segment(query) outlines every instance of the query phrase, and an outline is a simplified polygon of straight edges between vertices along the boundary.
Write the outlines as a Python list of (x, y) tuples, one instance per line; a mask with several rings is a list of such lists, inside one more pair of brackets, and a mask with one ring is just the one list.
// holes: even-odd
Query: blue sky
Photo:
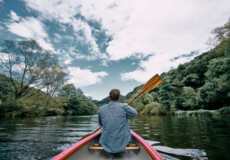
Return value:
[(124, 96), (135, 87), (146, 82), (150, 78), (157, 73), (160, 74), (178, 66), (178, 65), (189, 61), (198, 55), (212, 48), (206, 44), (211, 35), (211, 31), (227, 22), (230, 15), (230, 0), (177, 0), (173, 1), (169, 0), (93, 0), (95, 1), (84, 0), (0, 0), (0, 40), (10, 39), (15, 40), (25, 40), (34, 39), (45, 49), (50, 50), (59, 57), (60, 64), (67, 67), (70, 73), (70, 78), (69, 83), (74, 83), (77, 88), (81, 88), (86, 95), (99, 100), (107, 97), (108, 93), (112, 88), (119, 88)]

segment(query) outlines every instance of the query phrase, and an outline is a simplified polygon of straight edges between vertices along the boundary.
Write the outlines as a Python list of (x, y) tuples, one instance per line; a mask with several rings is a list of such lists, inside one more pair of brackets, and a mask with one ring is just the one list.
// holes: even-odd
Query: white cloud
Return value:
[(13, 21), (19, 21), (20, 18), (19, 17), (15, 12), (11, 10), (10, 12), (10, 16)]
[(147, 55), (154, 53), (157, 54), (162, 52), (176, 55), (190, 52), (192, 50), (203, 49), (212, 29), (218, 24), (224, 23), (227, 19), (224, 15), (230, 15), (229, 5), (230, 7), (230, 0), (222, 0), (221, 3), (217, 0), (201, 0), (186, 1), (182, 0), (170, 1), (163, 1), (159, 0), (157, 1), (147, 0), (141, 1), (125, 0), (127, 1), (119, 0), (113, 1), (99, 0), (95, 1), (85, 0), (78, 0), (80, 1), (70, 0), (66, 1), (62, 0), (58, 1), (54, 0), (46, 1), (47, 0), (33, 1), (25, 0), (29, 7), (40, 12), (44, 18), (52, 18), (62, 23), (72, 24), (76, 31), (80, 28), (84, 30), (86, 39), (92, 46), (93, 50), (97, 52), (98, 48), (91, 34), (91, 28), (78, 19), (78, 22), (74, 16), (79, 13), (88, 19), (92, 19), (101, 22), (103, 28), (107, 30), (107, 34), (113, 36), (113, 40), (109, 43), (107, 50), (111, 60), (118, 60), (132, 56), (135, 53), (140, 53)]
[[(4, 68), (5, 70), (6, 68), (8, 73), (9, 67), (8, 69), (9, 65), (7, 64), (9, 64), (9, 60), (10, 58), (13, 62), (14, 61), (16, 57), (10, 53), (6, 53), (0, 52), (0, 66), (1, 66), (3, 70), (2, 71), (4, 72)], [(10, 69), (12, 69), (13, 72), (21, 72), (25, 66), (23, 63), (19, 63), (21, 64), (13, 64)], [(6, 73), (2, 73), (5, 74), (6, 74)], [(7, 65), (8, 67), (6, 67)]]
[(0, 52), (0, 58), (1, 62), (3, 62), (4, 63), (8, 61), (9, 57), (9, 55), (5, 53)]
[(108, 60), (104, 59), (103, 58), (101, 65), (107, 67), (108, 67)]
[[(76, 20), (75, 15), (79, 13), (87, 19), (91, 19), (100, 22), (107, 35), (112, 36), (112, 40), (110, 41), (106, 50), (108, 57), (104, 54), (100, 53), (99, 55), (104, 55), (106, 60), (118, 60), (131, 57), (137, 53), (141, 53), (144, 56), (155, 54), (149, 60), (140, 62), (140, 68), (142, 68), (132, 72), (122, 74), (123, 81), (131, 78), (141, 82), (143, 81), (140, 75), (144, 76), (169, 70), (171, 66), (176, 66), (180, 63), (178, 60), (171, 63), (170, 59), (179, 55), (189, 53), (195, 50), (203, 51), (207, 50), (206, 43), (210, 35), (210, 31), (216, 27), (224, 24), (227, 20), (230, 13), (230, 0), (220, 0), (193, 0), (189, 1), (181, 0), (177, 0), (173, 1), (169, 0), (164, 1), (160, 0), (145, 0), (141, 1), (125, 0), (116, 0), (112, 1), (100, 0), (95, 1), (85, 0), (81, 0), (77, 1), (73, 0), (61, 0), (57, 2), (54, 0), (45, 1), (47, 0), (33, 1), (25, 0), (29, 7), (40, 12), (44, 18), (51, 18), (63, 23), (68, 23), (75, 27), (76, 33), (80, 27), (84, 31), (85, 39), (91, 46), (94, 54), (97, 55), (98, 52), (98, 47), (92, 35), (90, 26), (80, 21)], [(86, 55), (77, 54), (81, 58), (93, 58)], [(181, 62), (186, 62), (188, 59), (181, 59)]]
[(87, 45), (89, 51), (86, 55), (86, 53), (80, 53), (84, 55), (80, 56), (78, 52), (78, 57), (82, 58), (89, 60), (102, 59), (106, 57), (106, 54), (100, 52), (98, 45), (95, 39), (92, 34), (92, 30), (88, 23), (76, 18), (75, 17), (77, 13), (80, 13), (80, 9), (82, 6), (82, 2), (80, 1), (71, 0), (65, 1), (59, 1), (53, 0), (45, 1), (47, 0), (33, 1), (25, 0), (26, 4), (31, 8), (37, 11), (39, 11), (44, 19), (48, 19), (52, 20), (53, 19), (61, 23), (67, 24), (72, 26), (74, 30), (75, 38), (78, 42), (80, 41), (83, 45)]
[(86, 45), (88, 45), (88, 48), (90, 55), (87, 55), (87, 57), (92, 57), (89, 59), (93, 59), (104, 58), (104, 57), (103, 53), (102, 55), (99, 49), (95, 39), (92, 34), (92, 30), (88, 23), (81, 21), (83, 20), (78, 20), (74, 19), (72, 22), (72, 25), (75, 32), (76, 38), (77, 40), (81, 39), (81, 41), (80, 42)]
[(53, 19), (57, 20), (62, 23), (67, 23), (71, 22), (74, 17), (78, 11), (79, 5), (79, 3), (74, 0), (58, 0), (60, 1), (52, 0), (48, 0), (50, 1), (44, 0), (35, 1), (27, 0), (23, 0), (26, 2), (27, 6), (41, 13), (41, 17), (42, 15), (44, 19), (48, 19), (53, 20)]
[(182, 64), (190, 60), (196, 56), (196, 54), (190, 57), (183, 57), (179, 59), (171, 61), (173, 60), (170, 60), (174, 58), (172, 54), (170, 57), (170, 55), (163, 53), (162, 54), (158, 54), (150, 57), (148, 60), (144, 61), (140, 61), (140, 68), (139, 68), (136, 70), (129, 72), (125, 73), (121, 73), (121, 79), (125, 81), (129, 80), (133, 80), (133, 79), (139, 82), (144, 83), (154, 75), (157, 74), (161, 74), (161, 73), (169, 71), (171, 68), (175, 68), (180, 64)]
[[(22, 37), (29, 39), (35, 39), (44, 49), (51, 50), (53, 51), (54, 49), (51, 43), (49, 43), (48, 35), (47, 34), (44, 28), (44, 24), (37, 19), (32, 17), (27, 17), (25, 18), (20, 18), (20, 21), (18, 22), (12, 22), (12, 21), (6, 24), (7, 27), (10, 32)], [(15, 12), (12, 12), (13, 16), (11, 16), (12, 20), (16, 20), (18, 16), (17, 15)]]
[(61, 62), (67, 65), (71, 64), (72, 63), (74, 59), (72, 58), (70, 53), (65, 51), (66, 50), (59, 49), (55, 50), (54, 54), (55, 52), (56, 56), (57, 54), (60, 61)]
[[(139, 52), (148, 55), (152, 53), (158, 54), (163, 53), (172, 54), (176, 55), (190, 52), (192, 50), (203, 49), (212, 29), (216, 27), (217, 21), (221, 22), (225, 22), (228, 17), (221, 17), (222, 13), (226, 12), (230, 13), (229, 7), (230, 1), (226, 1), (223, 3), (219, 3), (219, 1), (181, 1), (182, 0), (174, 1), (155, 1), (147, 0), (143, 2), (137, 1), (130, 3), (128, 9), (132, 8), (130, 12), (126, 12), (129, 18), (124, 23), (122, 29), (117, 31), (113, 36), (113, 40), (109, 44), (107, 51), (109, 54), (111, 59), (116, 60), (129, 57), (135, 53)], [(117, 24), (115, 21), (113, 25)], [(215, 10), (215, 13), (212, 11)]]
[(14, 64), (12, 68), (12, 71), (19, 73), (23, 73), (22, 72), (25, 67), (25, 64), (23, 63), (19, 64)]
[(43, 38), (38, 37), (36, 38), (37, 37), (33, 38), (34, 39), (40, 44), (40, 46), (47, 50), (55, 51), (54, 50), (53, 45), (49, 42), (50, 41)]
[(64, 61), (64, 64), (69, 64), (73, 61), (70, 59), (68, 59)]
[(102, 78), (105, 78), (103, 77), (108, 76), (108, 73), (104, 72), (105, 71), (97, 72), (92, 72), (91, 70), (87, 69), (82, 69), (78, 67), (68, 67), (68, 68), (70, 72), (71, 80), (70, 78), (69, 83), (71, 83), (75, 84), (75, 86), (79, 88), (80, 87), (84, 87), (89, 86), (95, 84), (101, 83)]

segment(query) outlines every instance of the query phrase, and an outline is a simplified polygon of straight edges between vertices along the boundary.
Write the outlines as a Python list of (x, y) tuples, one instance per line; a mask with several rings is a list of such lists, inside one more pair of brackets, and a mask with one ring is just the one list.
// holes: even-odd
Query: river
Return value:
[[(151, 144), (165, 159), (172, 160), (230, 160), (230, 117), (184, 117), (162, 116), (147, 116), (141, 115), (134, 118), (130, 118), (130, 128), (141, 136)], [(70, 116), (66, 117), (62, 116), (31, 118), (12, 118), (14, 119), (4, 118), (0, 118), (0, 160), (31, 160), (36, 159), (47, 160), (51, 158), (55, 155), (71, 146), (78, 141), (79, 141), (82, 136), (93, 131), (98, 128), (97, 121), (97, 116)]]

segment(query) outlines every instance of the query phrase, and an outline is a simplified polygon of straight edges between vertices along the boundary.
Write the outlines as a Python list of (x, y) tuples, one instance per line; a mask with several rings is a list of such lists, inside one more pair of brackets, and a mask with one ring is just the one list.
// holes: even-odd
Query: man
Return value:
[(137, 115), (137, 111), (135, 109), (124, 103), (119, 103), (120, 97), (120, 91), (117, 89), (112, 89), (109, 94), (110, 103), (107, 104), (101, 107), (100, 108), (98, 114), (98, 120), (99, 124), (103, 127), (102, 132), (99, 142), (103, 147), (105, 151), (113, 153), (121, 152), (121, 151), (125, 150), (126, 147), (130, 140), (131, 136), (127, 115), (133, 117)]

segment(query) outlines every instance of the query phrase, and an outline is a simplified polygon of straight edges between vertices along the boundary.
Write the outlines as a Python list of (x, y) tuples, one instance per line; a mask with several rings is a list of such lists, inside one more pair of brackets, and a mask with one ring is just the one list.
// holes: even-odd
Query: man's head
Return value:
[(117, 89), (112, 89), (109, 94), (109, 99), (112, 101), (119, 101), (120, 97), (120, 91)]

